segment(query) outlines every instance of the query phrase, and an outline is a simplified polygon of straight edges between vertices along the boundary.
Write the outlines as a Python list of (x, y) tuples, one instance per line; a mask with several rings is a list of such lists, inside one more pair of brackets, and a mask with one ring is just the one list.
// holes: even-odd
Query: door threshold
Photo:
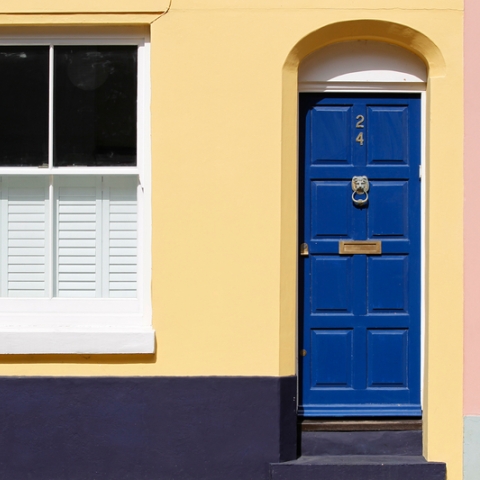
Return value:
[(395, 431), (422, 430), (422, 419), (401, 419), (397, 418), (391, 419), (343, 419), (299, 418), (298, 423), (301, 431), (342, 431), (346, 432), (351, 431)]

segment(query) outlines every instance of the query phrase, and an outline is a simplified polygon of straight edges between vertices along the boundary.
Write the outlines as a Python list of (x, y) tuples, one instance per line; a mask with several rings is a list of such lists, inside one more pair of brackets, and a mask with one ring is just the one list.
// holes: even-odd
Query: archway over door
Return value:
[(306, 57), (299, 68), (300, 103), (299, 112), (299, 242), (301, 246), (299, 264), (299, 414), (306, 416), (421, 416), (421, 186), (419, 173), (422, 157), (421, 136), (421, 96), (427, 76), (425, 63), (413, 54), (397, 46), (379, 42), (360, 40), (330, 45)]
[(298, 158), (298, 71), (300, 63), (314, 52), (321, 52), (322, 48), (342, 42), (361, 40), (370, 40), (398, 46), (416, 55), (425, 62), (430, 86), (435, 78), (442, 79), (445, 74), (445, 61), (438, 47), (423, 33), (406, 26), (384, 21), (370, 20), (355, 20), (331, 24), (312, 32), (300, 40), (292, 49), (286, 59), (283, 70), (282, 105), (281, 198), (281, 245), (280, 320), (279, 371), (281, 375), (290, 375), (296, 372), (296, 363), (297, 353), (296, 349), (297, 275), (297, 238)]

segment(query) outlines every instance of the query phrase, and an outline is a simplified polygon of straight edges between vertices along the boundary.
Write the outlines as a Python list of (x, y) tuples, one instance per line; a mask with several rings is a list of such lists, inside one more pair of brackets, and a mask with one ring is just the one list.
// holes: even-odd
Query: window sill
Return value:
[(149, 327), (121, 328), (104, 328), (99, 329), (88, 328), (82, 329), (69, 328), (17, 330), (0, 328), (0, 354), (133, 354), (137, 353), (142, 354), (155, 353), (155, 331)]

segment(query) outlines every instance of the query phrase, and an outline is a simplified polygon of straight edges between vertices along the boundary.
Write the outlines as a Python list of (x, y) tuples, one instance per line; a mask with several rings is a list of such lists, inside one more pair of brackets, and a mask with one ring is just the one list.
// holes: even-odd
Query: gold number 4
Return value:
[(357, 135), (356, 139), (356, 143), (357, 141), (362, 147), (364, 143), (364, 141), (363, 132), (361, 132)]

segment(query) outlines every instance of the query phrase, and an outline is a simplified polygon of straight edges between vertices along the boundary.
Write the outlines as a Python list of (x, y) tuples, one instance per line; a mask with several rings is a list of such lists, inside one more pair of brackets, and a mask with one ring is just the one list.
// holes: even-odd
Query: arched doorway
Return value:
[(421, 254), (422, 237), (421, 166), (423, 162), (422, 129), (422, 110), (427, 74), (425, 65), (418, 57), (398, 46), (376, 41), (359, 40), (332, 44), (307, 56), (299, 67), (299, 248), (299, 414), (306, 416), (421, 416), (422, 259)]

